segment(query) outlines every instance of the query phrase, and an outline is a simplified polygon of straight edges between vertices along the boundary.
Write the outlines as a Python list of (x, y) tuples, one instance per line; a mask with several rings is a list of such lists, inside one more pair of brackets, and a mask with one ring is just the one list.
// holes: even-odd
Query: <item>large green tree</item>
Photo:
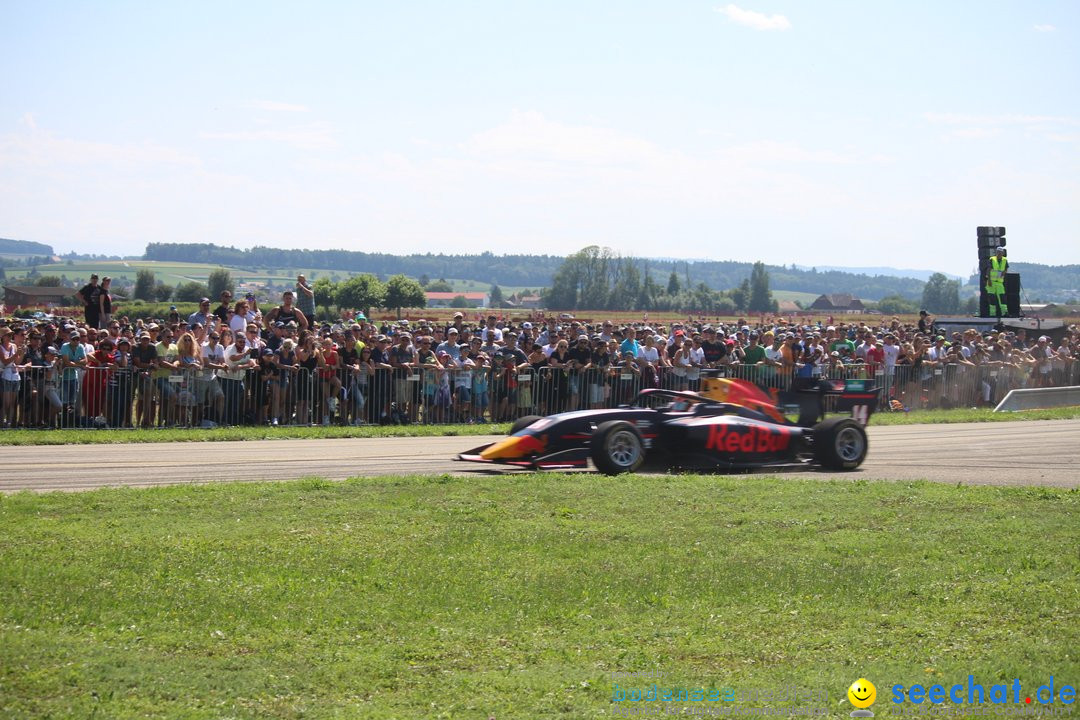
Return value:
[(749, 281), (750, 285), (750, 293), (748, 301), (748, 310), (752, 312), (768, 312), (778, 310), (778, 305), (772, 296), (769, 286), (769, 274), (766, 270), (763, 262), (758, 261), (754, 263)]
[(330, 306), (334, 303), (335, 291), (336, 293), (335, 283), (328, 277), (324, 277), (317, 278), (312, 285), (314, 300), (316, 306), (323, 306), (328, 316), (330, 313)]
[(383, 305), (389, 309), (394, 309), (400, 318), (402, 308), (410, 307), (415, 308), (421, 308), (426, 307), (426, 294), (424, 289), (417, 281), (402, 274), (391, 276), (387, 281)]
[(173, 294), (173, 300), (180, 302), (197, 302), (203, 297), (209, 297), (209, 288), (205, 284), (193, 281), (178, 284)]
[(453, 292), (453, 286), (444, 279), (437, 279), (439, 280), (429, 282), (425, 287), (426, 291), (431, 292)]
[(155, 273), (151, 270), (147, 268), (142, 268), (137, 271), (136, 280), (133, 293), (134, 299), (149, 302), (155, 300), (155, 290), (156, 280)]
[(630, 258), (623, 258), (614, 263), (614, 275), (612, 282), (607, 305), (607, 309), (616, 310), (631, 310), (639, 307), (638, 302), (641, 291), (641, 277), (636, 262)]
[(729, 295), (734, 303), (736, 309), (744, 311), (748, 309), (751, 293), (750, 283), (748, 278), (744, 278), (740, 285), (729, 291)]
[(932, 313), (943, 314), (958, 312), (960, 306), (959, 295), (959, 281), (951, 280), (942, 273), (934, 273), (928, 280), (923, 290), (922, 301), (923, 307)]
[(891, 295), (881, 299), (877, 304), (877, 309), (884, 314), (891, 315), (912, 314), (917, 312), (918, 308), (915, 302), (907, 299), (899, 295)]
[(153, 299), (159, 302), (163, 302), (168, 301), (172, 296), (174, 289), (162, 281), (157, 281), (154, 287), (153, 295)]
[(213, 299), (218, 298), (223, 291), (233, 292), (235, 288), (235, 282), (230, 272), (223, 268), (219, 268), (212, 271), (209, 275), (207, 284), (209, 291), (209, 297)]
[(365, 273), (356, 275), (338, 284), (335, 291), (335, 304), (340, 308), (358, 309), (367, 313), (371, 307), (383, 307), (386, 291), (385, 286), (373, 275)]
[(674, 296), (678, 294), (681, 288), (679, 278), (675, 270), (672, 270), (669, 276), (667, 287), (667, 294)]

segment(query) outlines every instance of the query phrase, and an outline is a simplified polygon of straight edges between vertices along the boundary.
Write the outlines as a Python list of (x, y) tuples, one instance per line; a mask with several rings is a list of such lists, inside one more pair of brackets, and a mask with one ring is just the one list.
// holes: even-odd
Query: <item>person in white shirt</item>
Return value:
[(224, 397), (223, 390), (217, 380), (217, 373), (226, 369), (224, 358), (224, 347), (219, 343), (220, 335), (216, 330), (208, 334), (207, 341), (200, 345), (202, 360), (202, 368), (196, 380), (195, 389), (197, 402), (201, 405), (209, 405), (213, 416), (219, 424), (223, 416), (223, 409)]
[(947, 349), (944, 345), (944, 337), (940, 335), (935, 338), (935, 344), (930, 347), (927, 353), (929, 360), (940, 363), (944, 360), (947, 354)]
[(899, 346), (894, 335), (889, 334), (885, 336), (885, 342), (883, 346), (884, 360), (884, 364), (887, 376), (891, 376), (895, 367), (900, 350)]
[(643, 362), (648, 364), (655, 368), (659, 367), (660, 361), (660, 354), (656, 344), (655, 336), (651, 334), (647, 334), (644, 339), (644, 344), (640, 347), (638, 356), (639, 364)]
[(233, 343), (223, 348), (221, 358), (224, 367), (216, 371), (224, 398), (224, 411), (222, 423), (232, 425), (239, 424), (244, 418), (245, 379), (249, 371), (257, 367), (257, 363), (253, 358), (254, 349), (249, 347), (244, 333), (237, 333)]

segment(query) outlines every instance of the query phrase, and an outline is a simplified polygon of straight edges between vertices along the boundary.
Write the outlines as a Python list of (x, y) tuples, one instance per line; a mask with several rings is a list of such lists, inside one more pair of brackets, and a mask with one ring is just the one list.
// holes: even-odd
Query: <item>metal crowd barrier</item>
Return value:
[[(509, 369), (486, 367), (439, 370), (428, 368), (324, 371), (300, 368), (269, 374), (255, 369), (231, 373), (200, 370), (138, 372), (134, 369), (26, 369), (15, 392), (4, 392), (4, 418), (12, 420), (12, 427), (50, 428), (212, 427), (222, 425), (319, 425), (491, 423), (570, 410), (613, 407), (630, 401), (642, 388), (655, 387), (678, 390), (699, 390), (702, 374), (673, 368), (621, 367), (575, 371), (552, 368)], [(829, 380), (874, 379), (882, 412), (890, 409), (921, 410), (958, 407), (993, 407), (1012, 389), (1080, 385), (1080, 363), (1073, 362), (1042, 373), (1025, 368), (988, 365), (900, 366), (826, 365), (814, 376)], [(718, 369), (722, 376), (744, 379), (768, 388), (788, 389), (798, 373), (765, 366), (731, 365)]]

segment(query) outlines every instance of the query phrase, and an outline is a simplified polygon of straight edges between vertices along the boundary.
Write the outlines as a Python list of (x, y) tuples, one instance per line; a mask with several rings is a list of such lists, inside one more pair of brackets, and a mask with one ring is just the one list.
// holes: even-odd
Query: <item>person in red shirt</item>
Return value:
[(884, 361), (885, 354), (881, 338), (875, 338), (871, 346), (867, 351), (866, 356), (867, 374), (873, 376), (881, 368)]
[(331, 337), (324, 337), (321, 342), (322, 346), (321, 350), (323, 362), (319, 374), (322, 381), (323, 397), (323, 424), (330, 424), (337, 412), (342, 385), (339, 372), (341, 367), (340, 358), (338, 351)]

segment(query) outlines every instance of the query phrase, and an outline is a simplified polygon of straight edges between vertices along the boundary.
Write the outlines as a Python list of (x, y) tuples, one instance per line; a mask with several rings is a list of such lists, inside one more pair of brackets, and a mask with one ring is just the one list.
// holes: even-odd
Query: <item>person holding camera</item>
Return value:
[(308, 327), (313, 327), (316, 319), (315, 314), (315, 305), (313, 288), (306, 278), (304, 274), (299, 274), (297, 278), (295, 291), (297, 308), (303, 313), (308, 322)]

